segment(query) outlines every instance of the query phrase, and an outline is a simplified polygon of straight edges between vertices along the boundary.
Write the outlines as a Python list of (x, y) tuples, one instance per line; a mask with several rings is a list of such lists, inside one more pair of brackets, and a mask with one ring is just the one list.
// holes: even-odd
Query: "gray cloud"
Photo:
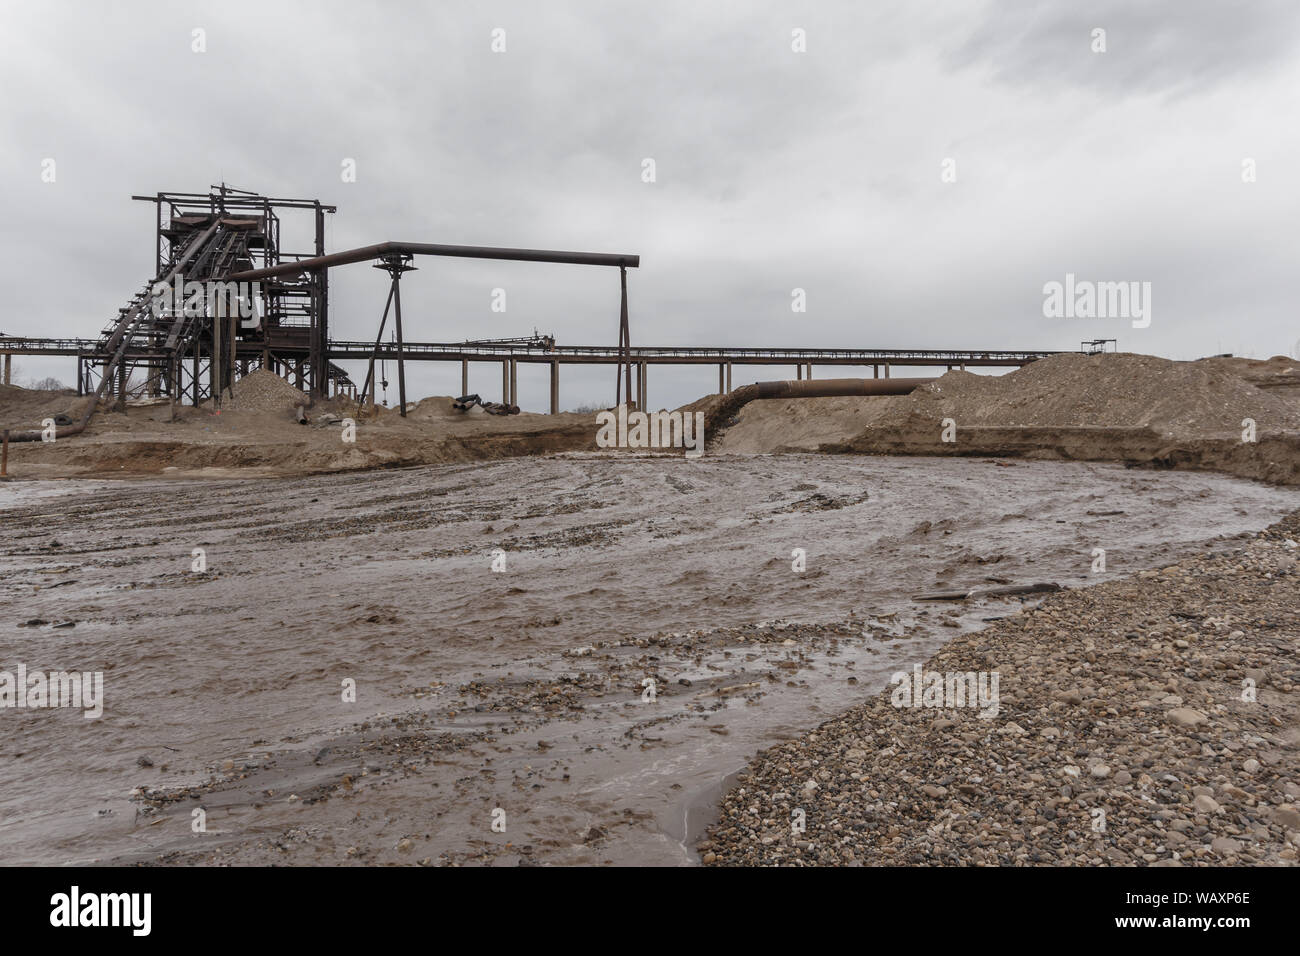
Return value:
[[(1074, 348), (1081, 339), (1114, 335), (1125, 348), (1185, 358), (1225, 350), (1266, 355), (1291, 349), (1300, 334), (1291, 304), (1298, 257), (1292, 237), (1300, 196), (1293, 178), (1300, 138), (1289, 117), (1297, 85), (1296, 14), (1285, 4), (1107, 4), (1077, 14), (1075, 4), (909, 4), (878, 10), (846, 3), (474, 4), (142, 3), (121, 9), (60, 2), (6, 8), (0, 36), (0, 173), (6, 186), (0, 269), (9, 304), (0, 331), (93, 336), (150, 274), (152, 208), (127, 197), (161, 189), (199, 191), (220, 180), (270, 194), (317, 197), (340, 206), (328, 229), (331, 250), (390, 239), (638, 252), (644, 265), (630, 277), (634, 343), (655, 344)], [(403, 286), (409, 337), (436, 341), (525, 334), (535, 326), (572, 345), (615, 341), (618, 277), (602, 269), (426, 260)], [(1066, 274), (1154, 282), (1153, 326), (1043, 319), (1042, 285)], [(362, 265), (333, 275), (335, 333), (372, 337), (384, 299), (385, 276)], [(676, 405), (713, 386), (709, 371), (652, 372), (651, 400)], [(565, 376), (565, 405), (608, 397), (612, 369)], [(459, 368), (434, 366), (412, 372), (412, 391), (446, 393), (459, 387)], [(525, 405), (545, 406), (545, 380), (523, 378)], [(25, 363), (32, 374), (70, 374), (70, 363)], [(1088, 51), (1091, 27), (1108, 29), (1108, 53)], [(489, 312), (490, 289), (507, 288), (509, 312)], [(790, 313), (792, 288), (808, 290), (809, 314)], [(58, 160), (58, 183), (39, 181), (44, 157)], [(507, 53), (490, 52), (492, 28), (507, 29)], [(193, 28), (207, 29), (207, 53), (190, 52)], [(357, 160), (358, 182), (339, 181), (344, 157)], [(658, 182), (639, 181), (644, 157), (657, 160)], [(793, 28), (807, 30), (808, 53), (790, 51)], [(1258, 183), (1241, 182), (1241, 161), (1257, 160)], [(943, 159), (956, 160), (957, 183), (940, 182)], [(500, 372), (485, 365), (475, 375), (488, 390)], [(787, 372), (746, 369), (747, 380)]]
[[(952, 69), (976, 69), (1023, 90), (1046, 92), (1065, 85), (1089, 89), (1105, 95), (1185, 94), (1206, 90), (1222, 82), (1271, 71), (1294, 54), (1300, 29), (1300, 8), (1286, 0), (1226, 3), (1215, 0), (1162, 0), (1141, 3), (1107, 0), (1085, 4), (1047, 4), (1030, 0), (1015, 0), (988, 5), (983, 22), (945, 57)], [(1093, 52), (1093, 29), (1105, 29), (1105, 55)]]

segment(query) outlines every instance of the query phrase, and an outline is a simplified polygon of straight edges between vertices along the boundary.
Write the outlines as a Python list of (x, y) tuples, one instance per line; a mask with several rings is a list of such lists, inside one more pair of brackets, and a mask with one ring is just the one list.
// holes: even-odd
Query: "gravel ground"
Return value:
[(1237, 546), (1112, 582), (1052, 596), (1036, 607), (951, 642), (925, 665), (925, 672), (997, 672), (1000, 710), (991, 720), (972, 707), (896, 707), (894, 686), (800, 738), (759, 753), (722, 801), (718, 819), (698, 847), (706, 865), (1295, 865), (1300, 844), (1300, 728), (1297, 721), (1297, 565), (1300, 511)]

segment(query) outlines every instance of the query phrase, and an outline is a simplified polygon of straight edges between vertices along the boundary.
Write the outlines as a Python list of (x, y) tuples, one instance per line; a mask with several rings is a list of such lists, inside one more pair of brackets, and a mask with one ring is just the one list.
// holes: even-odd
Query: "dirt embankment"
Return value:
[[(340, 397), (312, 405), (310, 398), (270, 372), (257, 371), (239, 380), (218, 411), (209, 402), (198, 408), (178, 406), (174, 413), (168, 403), (132, 404), (123, 413), (102, 405), (83, 434), (58, 441), (15, 444), (10, 447), (10, 474), (21, 477), (254, 474), (259, 475), (297, 475), (491, 459), (595, 448), (596, 427), (592, 416), (572, 413), (556, 416), (528, 414), (504, 417), (452, 411), (450, 397), (428, 397), (410, 409), (405, 419), (393, 408), (358, 414), (356, 404)], [(87, 399), (10, 387), (0, 394), (0, 419), (23, 429), (39, 428), (41, 419)], [(342, 420), (355, 420), (355, 441), (348, 441)], [(304, 408), (308, 424), (297, 423), (298, 407)]]
[(0, 384), (0, 429), (9, 429), (13, 431), (25, 431), (42, 428), (44, 419), (55, 419), (57, 423), (61, 416), (73, 421), (79, 420), (91, 398), (77, 396), (74, 390), (30, 390), (16, 386)]
[[(1300, 484), (1300, 391), (1277, 383), (1300, 382), (1300, 364), (1281, 357), (1262, 362), (1228, 359), (1176, 362), (1154, 357), (1122, 353), (1089, 356), (1066, 354), (1045, 358), (1004, 376), (983, 376), (955, 370), (909, 395), (874, 398), (835, 398), (752, 402), (737, 409), (712, 405), (719, 426), (711, 446), (714, 452), (765, 453), (796, 449), (875, 454), (1007, 456), (1056, 459), (1111, 460), (1151, 466), (1215, 470), (1284, 484)], [(1255, 442), (1242, 440), (1249, 420), (1254, 423)]]
[[(711, 453), (759, 454), (817, 450), (868, 454), (986, 456), (1119, 461), (1143, 466), (1211, 470), (1283, 484), (1300, 484), (1300, 363), (1279, 356), (1265, 361), (1220, 358), (1186, 362), (1123, 354), (1052, 356), (1000, 377), (953, 371), (907, 396), (753, 400), (752, 385), (685, 405), (682, 412), (704, 412)], [(354, 403), (340, 398), (312, 405), (308, 397), (274, 375), (259, 371), (241, 379), (219, 409), (137, 405), (122, 413), (101, 409), (83, 434), (58, 443), (16, 445), (10, 452), (15, 466), (37, 476), (241, 470), (245, 473), (296, 474), (388, 467), (595, 449), (594, 417), (582, 414), (497, 416), (452, 410), (450, 397), (430, 397), (410, 406), (406, 419), (390, 408), (359, 417), (356, 443), (343, 442), (340, 419), (357, 415)], [(73, 395), (5, 387), (0, 390), (0, 424), (30, 430), (61, 413), (77, 419), (86, 401)], [(310, 427), (297, 425), (297, 408), (304, 406)], [(1254, 422), (1255, 441), (1242, 440), (1248, 422)]]

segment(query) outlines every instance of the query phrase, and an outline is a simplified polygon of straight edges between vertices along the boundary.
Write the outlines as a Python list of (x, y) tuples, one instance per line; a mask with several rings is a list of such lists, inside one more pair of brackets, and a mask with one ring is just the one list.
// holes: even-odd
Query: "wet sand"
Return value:
[[(917, 591), (1029, 580), (1091, 585), (1092, 548), (1106, 547), (1111, 578), (1185, 558), (1219, 537), (1253, 532), (1300, 505), (1300, 493), (1208, 474), (1138, 472), (1111, 465), (841, 456), (700, 459), (578, 455), (279, 480), (22, 482), (0, 487), (0, 666), (104, 671), (107, 704), (99, 721), (71, 711), (4, 711), (7, 781), (0, 795), (0, 824), (9, 863), (686, 863), (726, 780), (754, 755), (877, 693), (893, 671), (927, 659), (948, 639), (1020, 608), (1021, 601), (942, 607), (911, 602)], [(207, 833), (191, 832), (193, 808), (207, 811)], [(193, 548), (206, 550), (207, 571), (191, 572)], [(794, 548), (807, 550), (807, 571), (790, 569)], [(344, 679), (356, 681), (356, 703), (340, 699)], [(493, 549), (504, 550), (506, 571), (493, 572)], [(505, 833), (492, 830), (494, 809), (505, 811)], [(655, 681), (655, 701), (643, 701), (645, 679)]]

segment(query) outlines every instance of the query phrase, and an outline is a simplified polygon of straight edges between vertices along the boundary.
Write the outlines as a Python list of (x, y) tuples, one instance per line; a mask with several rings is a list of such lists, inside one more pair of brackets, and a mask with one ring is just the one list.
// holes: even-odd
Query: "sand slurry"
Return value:
[[(891, 687), (798, 739), (760, 752), (722, 801), (719, 819), (698, 847), (705, 863), (721, 865), (1295, 865), (1300, 837), (1300, 753), (1297, 587), (1299, 512), (1235, 546), (1094, 587), (1052, 595), (1038, 606), (951, 641), (924, 666), (924, 672), (998, 672), (999, 715), (983, 719), (973, 707), (895, 707)], [(804, 812), (803, 833), (791, 825), (797, 809)]]

